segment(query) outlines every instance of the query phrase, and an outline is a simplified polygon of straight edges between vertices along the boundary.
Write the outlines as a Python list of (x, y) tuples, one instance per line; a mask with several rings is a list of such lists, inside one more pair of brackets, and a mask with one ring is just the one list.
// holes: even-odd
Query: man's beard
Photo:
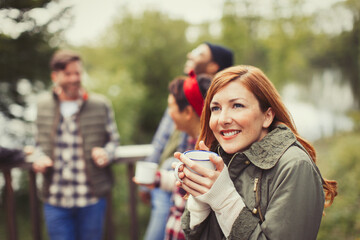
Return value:
[(75, 99), (79, 97), (80, 95), (81, 84), (80, 83), (78, 84), (72, 84), (69, 86), (65, 86), (61, 89), (63, 89), (63, 93), (65, 94), (67, 98)]

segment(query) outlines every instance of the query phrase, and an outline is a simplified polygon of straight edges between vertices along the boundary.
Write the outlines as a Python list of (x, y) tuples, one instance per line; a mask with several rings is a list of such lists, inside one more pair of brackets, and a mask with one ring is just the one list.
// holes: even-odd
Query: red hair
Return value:
[[(215, 94), (232, 81), (239, 80), (248, 90), (254, 94), (258, 101), (261, 109), (264, 113), (270, 106), (275, 114), (274, 120), (273, 121), (269, 128), (270, 131), (280, 124), (286, 125), (293, 133), (297, 139), (305, 148), (316, 165), (316, 151), (312, 145), (298, 134), (295, 124), (289, 112), (283, 103), (278, 92), (272, 83), (260, 69), (250, 66), (239, 65), (239, 66), (230, 67), (216, 74), (208, 91), (201, 117), (201, 130), (196, 147), (198, 149), (199, 140), (203, 140), (206, 146), (212, 146), (219, 145), (212, 131), (209, 126), (210, 117), (211, 115), (210, 104)], [(330, 206), (333, 202), (334, 199), (337, 194), (337, 181), (329, 180), (324, 179), (323, 187), (325, 194), (325, 207)]]

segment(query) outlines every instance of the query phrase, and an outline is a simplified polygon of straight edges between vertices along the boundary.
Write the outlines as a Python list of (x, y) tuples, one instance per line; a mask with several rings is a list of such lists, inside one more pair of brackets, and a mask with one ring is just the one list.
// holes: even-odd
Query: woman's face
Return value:
[(209, 125), (214, 134), (215, 137), (224, 150), (226, 152), (230, 154), (240, 151), (241, 152), (249, 148), (252, 143), (259, 141), (268, 133), (268, 128), (272, 122), (274, 115), (270, 107), (264, 114), (260, 108), (259, 103), (254, 94), (245, 88), (239, 79), (231, 82), (217, 92), (214, 96), (210, 104), (211, 115)]

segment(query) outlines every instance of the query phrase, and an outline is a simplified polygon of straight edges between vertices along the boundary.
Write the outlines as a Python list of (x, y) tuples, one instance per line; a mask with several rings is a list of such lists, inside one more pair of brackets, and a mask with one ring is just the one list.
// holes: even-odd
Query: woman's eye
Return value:
[(214, 106), (210, 108), (211, 112), (218, 111), (220, 108), (218, 106)]
[(239, 103), (235, 103), (233, 107), (236, 108), (243, 108), (244, 106), (244, 105)]

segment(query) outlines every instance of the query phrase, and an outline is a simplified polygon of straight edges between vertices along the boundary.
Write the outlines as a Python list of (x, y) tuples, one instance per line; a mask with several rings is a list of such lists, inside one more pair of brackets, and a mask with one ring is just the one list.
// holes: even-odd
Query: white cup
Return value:
[[(201, 166), (209, 169), (214, 170), (216, 169), (214, 164), (210, 161), (210, 155), (215, 154), (213, 155), (219, 156), (215, 153), (210, 151), (200, 150), (192, 150), (184, 152), (184, 155), (194, 162), (195, 160), (197, 164), (201, 165)], [(174, 172), (175, 176), (178, 181), (182, 182), (182, 180), (178, 177), (180, 165), (181, 166), (185, 164), (183, 162), (179, 162), (176, 166), (174, 170)], [(200, 175), (200, 174), (190, 168), (188, 168), (188, 169), (197, 174)]]
[(151, 184), (155, 182), (156, 173), (158, 166), (158, 164), (153, 162), (139, 161), (137, 161), (136, 164), (135, 177), (137, 182), (141, 184)]

